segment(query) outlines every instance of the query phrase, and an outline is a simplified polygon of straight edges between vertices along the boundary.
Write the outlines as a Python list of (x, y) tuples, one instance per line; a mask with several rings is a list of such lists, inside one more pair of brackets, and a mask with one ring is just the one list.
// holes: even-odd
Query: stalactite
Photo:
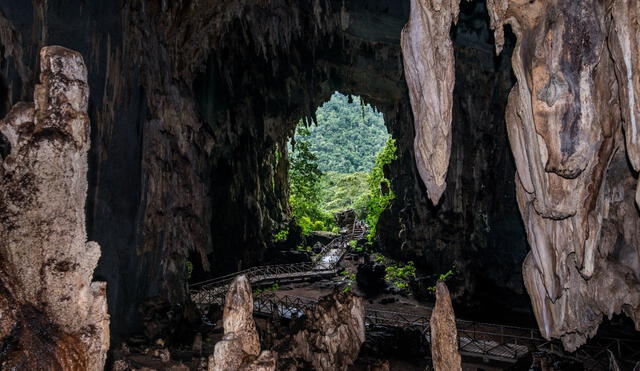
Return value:
[(456, 23), (459, 10), (459, 0), (412, 0), (410, 20), (403, 30), (401, 43), (404, 61), (405, 78), (409, 89), (416, 131), (414, 147), (417, 166), (421, 177), (426, 186), (428, 195), (434, 204), (438, 204), (446, 185), (445, 180), (451, 152), (451, 130), (453, 98), (453, 89), (455, 81), (455, 66), (452, 43), (449, 34), (452, 22)]
[[(619, 98), (621, 103), (623, 124), (625, 134), (627, 155), (634, 169), (640, 172), (640, 71), (638, 67), (640, 63), (640, 2), (632, 0), (614, 0), (612, 6), (612, 24), (610, 28), (609, 43), (612, 56), (615, 61), (619, 86)], [(640, 205), (640, 183), (637, 187), (635, 199), (637, 204)]]
[[(624, 148), (620, 126), (619, 82), (621, 78), (616, 79), (614, 63), (606, 44), (610, 19), (605, 4), (594, 0), (575, 2), (559, 0), (529, 2), (488, 0), (487, 4), (496, 35), (497, 51), (501, 49), (504, 38), (503, 25), (510, 24), (518, 40), (513, 56), (513, 68), (518, 82), (511, 92), (506, 114), (508, 133), (517, 168), (516, 185), (519, 205), (532, 250), (524, 263), (523, 274), (540, 329), (546, 338), (561, 338), (567, 349), (574, 350), (594, 335), (604, 315), (610, 316), (621, 311), (634, 312), (640, 303), (637, 268), (627, 265), (614, 249), (624, 246), (637, 254), (637, 246), (631, 238), (614, 230), (639, 218), (637, 211), (631, 210), (622, 217), (612, 212), (613, 208), (622, 206), (614, 190), (623, 195), (629, 191), (620, 186), (633, 176), (630, 172), (612, 172), (613, 168), (623, 166), (620, 156), (613, 156)], [(623, 31), (619, 37), (622, 51), (633, 33)], [(636, 140), (627, 135), (634, 128), (626, 118), (627, 142)], [(618, 62), (617, 71), (625, 77), (629, 74)], [(630, 269), (636, 272), (633, 279), (624, 280)], [(613, 22), (620, 28), (625, 28), (625, 19)], [(622, 53), (618, 60), (630, 59), (632, 55)], [(624, 96), (633, 97), (634, 93), (625, 92)], [(623, 112), (635, 112), (623, 106)], [(614, 16), (621, 11), (614, 6)]]

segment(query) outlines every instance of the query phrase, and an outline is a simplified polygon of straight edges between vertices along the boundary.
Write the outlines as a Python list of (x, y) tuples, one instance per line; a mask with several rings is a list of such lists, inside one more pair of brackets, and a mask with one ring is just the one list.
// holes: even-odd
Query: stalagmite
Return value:
[(451, 371), (462, 370), (461, 365), (461, 358), (458, 348), (458, 344), (456, 322), (451, 300), (447, 286), (443, 281), (438, 281), (436, 285), (436, 302), (430, 319), (431, 337), (431, 350), (433, 361), (433, 366), (436, 371)]
[(9, 145), (9, 151), (0, 154), (0, 260), (0, 316), (0, 369), (66, 369), (103, 370), (109, 343), (109, 317), (107, 310), (105, 282), (90, 282), (101, 251), (96, 242), (87, 242), (85, 222), (85, 202), (87, 191), (87, 153), (90, 145), (89, 135), (87, 71), (80, 53), (56, 46), (42, 48), (40, 55), (40, 83), (34, 87), (34, 103), (17, 103), (0, 123), (0, 137)]
[(214, 354), (209, 357), (208, 371), (252, 370), (256, 371), (261, 370), (274, 370), (276, 365), (276, 357), (274, 353), (267, 351), (260, 352), (260, 343), (253, 315), (253, 298), (250, 284), (246, 276), (242, 275), (235, 278), (231, 284), (225, 298), (223, 317), (224, 338), (215, 345)]
[[(636, 112), (635, 108), (626, 108), (624, 96), (633, 101), (635, 92), (631, 77), (628, 84), (618, 82), (638, 68), (629, 63), (627, 71), (614, 61), (607, 46), (607, 37), (613, 31), (607, 5), (595, 0), (579, 1), (551, 0), (547, 1), (487, 0), (499, 52), (504, 40), (503, 24), (510, 24), (517, 38), (512, 63), (517, 82), (510, 95), (506, 114), (508, 134), (517, 167), (516, 184), (519, 205), (532, 250), (524, 263), (523, 275), (542, 334), (547, 338), (561, 338), (567, 350), (574, 350), (594, 335), (604, 315), (610, 316), (623, 310), (635, 318), (640, 304), (638, 287), (639, 267), (627, 258), (638, 255), (637, 229), (627, 229), (638, 222), (638, 211), (629, 207), (629, 183), (633, 178), (619, 153), (625, 148), (620, 125), (621, 112)], [(624, 52), (625, 46), (638, 39), (629, 19), (622, 19), (618, 12), (627, 12), (622, 5), (629, 6), (624, 0), (613, 6), (614, 26), (628, 30), (617, 35), (622, 52), (617, 60), (630, 60), (635, 56)], [(627, 135), (633, 130), (633, 114), (625, 120), (628, 153), (634, 164), (634, 138)]]
[(409, 21), (402, 32), (401, 46), (403, 54), (405, 77), (409, 91), (412, 109), (414, 117), (415, 135), (414, 147), (417, 166), (420, 175), (427, 189), (428, 196), (434, 204), (438, 203), (446, 186), (445, 180), (451, 151), (451, 132), (453, 97), (453, 90), (455, 79), (455, 67), (453, 47), (449, 34), (452, 23), (457, 21), (459, 9), (459, 0), (411, 0), (411, 13)]

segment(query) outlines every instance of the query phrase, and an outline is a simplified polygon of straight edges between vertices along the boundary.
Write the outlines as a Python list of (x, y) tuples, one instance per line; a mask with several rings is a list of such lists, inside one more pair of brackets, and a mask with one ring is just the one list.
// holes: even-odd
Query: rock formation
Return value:
[(215, 0), (169, 2), (126, 0), (120, 3), (71, 0), (63, 3), (7, 0), (0, 4), (0, 117), (12, 105), (31, 96), (38, 46), (54, 43), (80, 51), (86, 58), (92, 90), (88, 112), (92, 122), (87, 211), (88, 236), (103, 247), (95, 277), (108, 282), (108, 301), (114, 341), (141, 330), (139, 308), (148, 298), (160, 296), (177, 306), (186, 300), (187, 258), (194, 265), (192, 280), (204, 279), (262, 263), (273, 232), (288, 226), (286, 140), (301, 117), (310, 124), (316, 107), (326, 101), (335, 90), (360, 96), (384, 113), (387, 127), (396, 139), (398, 159), (386, 169), (397, 198), (380, 219), (381, 243), (396, 257), (416, 260), (416, 264), (436, 274), (449, 270), (454, 261), (464, 278), (464, 290), (471, 292), (479, 278), (519, 291), (521, 285), (519, 265), (526, 245), (519, 215), (514, 213), (513, 166), (503, 128), (504, 86), (511, 87), (508, 57), (493, 58), (484, 4), (463, 2), (453, 42), (456, 61), (451, 159), (446, 181), (448, 187), (438, 208), (431, 207), (415, 163), (413, 119), (401, 52), (401, 32), (409, 17), (410, 1), (275, 0), (270, 2)]
[[(521, 264), (529, 249), (517, 205), (514, 180), (515, 168), (506, 133), (504, 115), (508, 94), (513, 85), (510, 58), (514, 40), (508, 34), (505, 51), (495, 58), (493, 39), (489, 27), (488, 15), (484, 3), (462, 1), (457, 23), (451, 30), (455, 63), (455, 84), (453, 92), (452, 138), (450, 163), (446, 176), (446, 188), (438, 205), (432, 206), (416, 170), (415, 179), (406, 178), (407, 170), (415, 168), (413, 157), (403, 157), (390, 166), (388, 173), (396, 198), (388, 211), (382, 214), (378, 226), (380, 244), (389, 255), (401, 260), (413, 260), (421, 270), (437, 276), (455, 267), (457, 280), (449, 286), (454, 303), (472, 306), (474, 311), (511, 307), (517, 302), (528, 308), (526, 293), (522, 281)], [(410, 112), (398, 116), (393, 137), (405, 148), (411, 148), (415, 136), (404, 128), (404, 121), (414, 124)], [(398, 155), (408, 152), (399, 147)]]
[(336, 292), (320, 299), (317, 305), (312, 308), (305, 310), (306, 318), (301, 330), (293, 335), (291, 351), (282, 356), (300, 358), (311, 364), (314, 369), (322, 371), (339, 370), (347, 370), (354, 362), (358, 356), (360, 348), (365, 339), (364, 310), (362, 299), (350, 293)]
[(88, 242), (85, 223), (85, 202), (87, 195), (87, 153), (90, 147), (89, 132), (87, 71), (82, 56), (78, 53), (56, 45), (40, 50), (40, 82), (34, 89), (33, 103), (17, 103), (0, 123), (0, 136), (7, 145), (0, 158), (0, 291), (0, 362), (1, 369), (37, 369), (102, 370), (109, 345), (109, 316), (107, 311), (105, 282), (91, 282), (100, 254), (100, 248), (96, 242)]
[(450, 371), (462, 370), (461, 363), (461, 357), (458, 348), (457, 330), (455, 317), (448, 289), (446, 285), (443, 281), (438, 281), (436, 285), (436, 302), (430, 319), (431, 339), (431, 351), (433, 362), (433, 366), (436, 371)]
[(459, 7), (459, 0), (411, 0), (411, 13), (409, 21), (402, 32), (402, 43), (405, 77), (409, 91), (414, 118), (415, 134), (414, 148), (417, 167), (421, 178), (426, 186), (429, 197), (434, 204), (438, 204), (446, 185), (445, 180), (451, 152), (451, 130), (453, 99), (453, 91), (455, 79), (455, 66), (453, 48), (449, 34), (452, 22), (457, 22)]
[[(560, 337), (568, 350), (574, 350), (594, 334), (604, 315), (610, 316), (623, 310), (638, 323), (640, 306), (638, 247), (633, 226), (638, 222), (638, 212), (629, 203), (632, 199), (628, 185), (634, 182), (632, 172), (626, 168), (626, 159), (620, 153), (625, 151), (632, 165), (637, 166), (635, 122), (638, 114), (635, 101), (637, 85), (633, 77), (638, 67), (633, 64), (638, 52), (637, 35), (638, 4), (624, 1), (543, 1), (529, 2), (492, 0), (488, 2), (499, 52), (503, 38), (503, 24), (510, 24), (518, 40), (513, 56), (513, 68), (518, 82), (511, 92), (506, 114), (509, 136), (517, 167), (516, 181), (519, 205), (532, 250), (522, 267), (525, 281), (542, 334), (547, 338)], [(620, 126), (623, 121), (626, 146)]]
[(251, 287), (247, 277), (243, 275), (235, 278), (226, 294), (223, 315), (224, 338), (215, 345), (214, 354), (209, 357), (208, 371), (229, 371), (233, 370), (262, 371), (275, 370), (276, 364), (276, 355), (269, 351), (260, 352), (260, 342), (253, 317), (253, 301)]
[[(80, 1), (50, 2), (7, 0), (0, 3), (0, 117), (14, 104), (33, 95), (38, 48), (53, 42), (79, 50), (90, 65), (88, 81), (94, 88), (87, 110), (92, 122), (87, 211), (87, 232), (103, 249), (95, 276), (109, 282), (109, 302), (115, 336), (127, 336), (141, 322), (136, 308), (148, 298), (159, 295), (178, 305), (186, 299), (187, 259), (193, 261), (195, 277), (206, 278), (206, 267), (219, 274), (260, 263), (273, 231), (288, 224), (286, 141), (300, 118), (312, 124), (314, 110), (336, 90), (359, 95), (381, 111), (398, 144), (398, 160), (386, 169), (397, 198), (380, 219), (381, 244), (396, 257), (415, 260), (419, 266), (439, 275), (455, 264), (464, 290), (471, 291), (481, 281), (519, 291), (517, 263), (527, 251), (519, 216), (513, 213), (515, 187), (532, 251), (524, 266), (526, 281), (542, 331), (548, 337), (562, 337), (571, 350), (593, 334), (603, 316), (623, 311), (637, 318), (639, 270), (635, 171), (640, 170), (637, 138), (638, 106), (638, 3), (630, 0), (486, 0), (498, 49), (506, 49), (498, 59), (486, 51), (492, 46), (484, 4), (453, 1), (309, 0), (163, 2), (126, 0), (120, 3)], [(507, 109), (508, 133), (518, 171), (516, 177), (502, 124), (506, 92), (512, 85), (507, 57), (516, 38), (513, 66), (518, 82)], [(19, 313), (11, 312), (0, 325), (7, 329)], [(12, 151), (9, 139), (0, 142), (0, 153)], [(510, 24), (514, 37), (503, 31), (503, 24)], [(409, 18), (401, 44), (400, 31)]]

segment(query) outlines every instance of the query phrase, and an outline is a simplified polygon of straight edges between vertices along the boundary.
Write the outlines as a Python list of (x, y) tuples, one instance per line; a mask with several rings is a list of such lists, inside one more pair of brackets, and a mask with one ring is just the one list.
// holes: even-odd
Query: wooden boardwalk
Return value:
[(190, 285), (189, 290), (192, 301), (198, 305), (202, 306), (219, 303), (226, 293), (230, 284), (237, 275), (245, 275), (253, 286), (262, 286), (274, 283), (284, 282), (288, 283), (335, 276), (338, 271), (338, 265), (348, 249), (349, 238), (343, 235), (333, 240), (323, 248), (321, 252), (312, 262), (261, 266), (251, 268), (224, 276)]
[[(189, 291), (193, 302), (202, 308), (214, 304), (222, 305), (229, 286), (236, 276), (245, 274), (253, 286), (262, 286), (274, 283), (288, 283), (335, 276), (338, 272), (338, 265), (348, 249), (350, 240), (362, 238), (366, 232), (366, 228), (358, 223), (354, 223), (353, 227), (345, 234), (331, 241), (312, 262), (255, 267), (221, 277), (191, 285)], [(562, 345), (556, 341), (548, 341), (541, 336), (537, 329), (533, 329), (468, 321), (457, 320), (459, 348), (462, 356), (480, 358), (487, 361), (515, 362), (522, 356), (533, 350), (539, 350), (566, 355), (562, 350)], [(609, 338), (599, 338), (596, 345), (594, 340), (568, 356), (594, 366), (593, 370), (608, 369), (609, 365), (602, 363), (608, 359), (608, 351), (623, 363), (621, 369), (640, 370), (640, 341)], [(254, 313), (258, 315), (291, 318), (303, 315), (305, 309), (317, 304), (314, 299), (291, 296), (277, 296), (271, 293), (259, 295), (254, 299)], [(431, 342), (429, 319), (426, 315), (366, 309), (365, 316), (365, 323), (368, 327), (376, 325), (415, 329), (419, 330), (427, 344)]]

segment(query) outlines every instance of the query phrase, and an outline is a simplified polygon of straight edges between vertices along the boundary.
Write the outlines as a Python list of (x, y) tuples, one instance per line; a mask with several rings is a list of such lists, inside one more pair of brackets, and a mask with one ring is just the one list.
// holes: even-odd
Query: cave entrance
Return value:
[(359, 220), (365, 220), (373, 233), (380, 214), (388, 205), (394, 196), (389, 179), (385, 178), (383, 168), (394, 159), (396, 150), (395, 141), (388, 132), (382, 114), (358, 96), (346, 95), (335, 92), (328, 101), (316, 110), (316, 125), (308, 125), (300, 121), (290, 145), (288, 146), (289, 168), (288, 174), (289, 202), (295, 223), (301, 228), (304, 236), (316, 231), (326, 231), (337, 232), (339, 228), (337, 214), (353, 210)]

